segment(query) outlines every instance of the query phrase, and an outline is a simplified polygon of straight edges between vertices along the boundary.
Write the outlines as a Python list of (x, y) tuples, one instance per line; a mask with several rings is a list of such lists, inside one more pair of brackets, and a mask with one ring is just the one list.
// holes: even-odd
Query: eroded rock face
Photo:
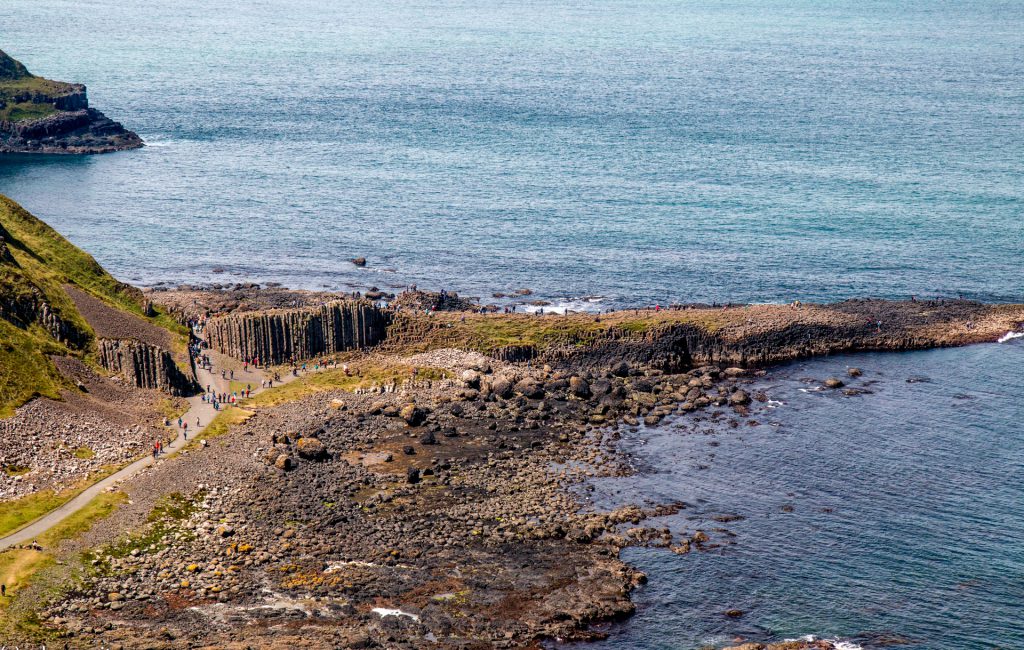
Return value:
[(240, 359), (258, 358), (263, 362), (275, 364), (284, 363), (294, 359), (306, 359), (321, 355), (373, 346), (385, 337), (389, 320), (387, 312), (366, 301), (338, 301), (321, 307), (237, 314), (211, 319), (206, 326), (206, 338), (213, 349)]
[(135, 387), (157, 389), (175, 396), (184, 396), (193, 394), (198, 388), (194, 380), (178, 368), (171, 353), (156, 346), (129, 339), (98, 339), (97, 343), (99, 364), (106, 369), (119, 374)]

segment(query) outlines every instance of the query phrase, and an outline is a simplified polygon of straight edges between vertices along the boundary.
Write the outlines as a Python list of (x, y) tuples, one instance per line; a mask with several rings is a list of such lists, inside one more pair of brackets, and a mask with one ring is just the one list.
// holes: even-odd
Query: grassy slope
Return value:
[[(92, 330), (63, 288), (65, 284), (73, 284), (114, 307), (143, 317), (142, 296), (137, 290), (116, 280), (89, 255), (74, 246), (55, 231), (6, 197), (0, 196), (0, 232), (13, 258), (13, 262), (0, 259), (0, 299), (41, 293), (54, 311), (91, 345), (93, 338)], [(6, 320), (0, 319), (0, 417), (8, 416), (16, 407), (35, 396), (58, 397), (63, 382), (46, 356), (52, 354), (72, 354), (84, 357), (90, 350), (88, 345), (76, 348), (52, 339), (42, 328), (34, 324), (18, 327)], [(150, 320), (184, 338), (185, 330), (168, 316), (161, 314)]]

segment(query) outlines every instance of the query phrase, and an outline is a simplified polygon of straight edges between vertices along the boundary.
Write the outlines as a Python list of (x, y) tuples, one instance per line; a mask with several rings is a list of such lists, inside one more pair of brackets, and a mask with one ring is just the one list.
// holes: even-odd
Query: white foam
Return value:
[(1024, 338), (1024, 332), (1016, 332), (1010, 331), (1003, 336), (998, 339), (998, 343), (1005, 343), (1014, 339), (1020, 338)]
[(556, 301), (551, 304), (542, 306), (536, 305), (526, 305), (520, 308), (527, 313), (536, 313), (542, 310), (547, 314), (559, 314), (563, 315), (569, 312), (588, 312), (592, 313), (601, 311), (600, 304), (605, 298), (601, 296), (588, 296), (580, 299), (569, 299)]
[(383, 608), (378, 607), (371, 610), (374, 613), (382, 617), (393, 616), (402, 616), (410, 618), (415, 621), (419, 622), (419, 616), (403, 611), (399, 609)]
[(769, 399), (766, 404), (768, 408), (777, 408), (784, 405), (784, 403), (780, 401)]
[[(862, 646), (851, 642), (834, 639), (825, 639), (834, 646), (836, 650), (864, 650)], [(799, 641), (812, 642), (818, 639), (815, 635), (808, 634), (798, 638), (799, 639), (784, 639), (785, 642)]]

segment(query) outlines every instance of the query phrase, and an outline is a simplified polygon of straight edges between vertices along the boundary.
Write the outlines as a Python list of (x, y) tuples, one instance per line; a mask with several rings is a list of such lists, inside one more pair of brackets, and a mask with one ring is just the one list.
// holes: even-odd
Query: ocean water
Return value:
[[(783, 366), (756, 380), (751, 390), (764, 390), (772, 402), (754, 404), (750, 417), (758, 426), (730, 427), (731, 411), (719, 423), (679, 421), (625, 434), (620, 443), (638, 471), (634, 477), (596, 480), (589, 495), (599, 504), (685, 501), (689, 505), (677, 515), (652, 522), (673, 532), (705, 530), (717, 548), (681, 556), (664, 549), (629, 549), (623, 557), (649, 574), (649, 583), (633, 594), (639, 612), (625, 623), (609, 628), (610, 638), (579, 650), (692, 650), (710, 645), (720, 647), (735, 639), (778, 640), (812, 635), (866, 648), (896, 647), (911, 650), (982, 650), (1024, 648), (1024, 403), (1024, 341), (1017, 337), (1004, 343), (920, 352), (839, 356)], [(842, 376), (850, 387), (871, 391), (858, 397), (814, 389), (829, 376)], [(846, 379), (848, 365), (863, 368), (862, 378)], [(743, 520), (716, 522), (716, 515), (740, 515)], [(746, 612), (737, 620), (723, 614), (732, 608)]]
[[(819, 0), (594, 2), (462, 0), (373, 2), (289, 0), (132, 0), (4, 0), (0, 5), (0, 46), (42, 76), (87, 83), (92, 104), (141, 134), (150, 145), (143, 150), (88, 158), (0, 158), (0, 191), (24, 203), (125, 280), (141, 284), (225, 281), (273, 281), (304, 288), (426, 287), (480, 296), (526, 287), (538, 298), (583, 308), (690, 301), (832, 300), (850, 296), (956, 295), (996, 301), (1020, 299), (1024, 227), (1024, 4), (1006, 0), (842, 3)], [(369, 258), (365, 271), (346, 262), (357, 255)]]

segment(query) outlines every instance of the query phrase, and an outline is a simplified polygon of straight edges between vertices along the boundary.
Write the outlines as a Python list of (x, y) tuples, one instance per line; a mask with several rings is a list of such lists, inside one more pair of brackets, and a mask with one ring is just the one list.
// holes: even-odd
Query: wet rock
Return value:
[(860, 368), (854, 367), (850, 367), (852, 368), (848, 368), (847, 373), (850, 377), (858, 377), (862, 376), (863, 372)]
[(746, 391), (741, 390), (737, 390), (731, 394), (729, 398), (729, 403), (735, 406), (743, 406), (748, 404), (752, 401), (749, 395)]
[(744, 612), (738, 609), (729, 609), (724, 612), (727, 617), (734, 618), (739, 618), (743, 616)]
[(827, 378), (824, 383), (825, 387), (832, 389), (837, 389), (842, 387), (845, 385), (843, 381), (835, 377)]
[(360, 267), (365, 267), (367, 263), (366, 257), (357, 257), (350, 260), (355, 266)]
[(433, 431), (427, 431), (421, 436), (419, 440), (420, 444), (425, 445), (434, 445), (438, 444), (435, 435)]

